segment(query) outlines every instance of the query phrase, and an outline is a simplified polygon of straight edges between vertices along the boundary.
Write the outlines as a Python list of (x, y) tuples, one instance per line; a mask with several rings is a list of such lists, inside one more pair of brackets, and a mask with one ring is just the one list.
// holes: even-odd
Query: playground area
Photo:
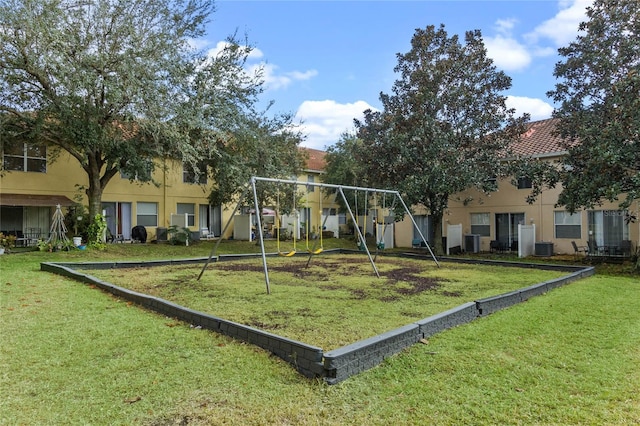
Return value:
[(263, 269), (258, 256), (215, 262), (198, 281), (199, 264), (154, 266), (151, 270), (140, 266), (88, 270), (90, 274), (115, 285), (163, 299), (179, 305), (325, 349), (333, 349), (374, 336), (415, 321), (447, 310), (463, 303), (508, 292), (562, 276), (565, 272), (522, 268), (507, 268), (497, 265), (485, 265), (444, 262), (439, 267), (429, 258), (416, 259), (387, 255), (377, 257), (376, 262), (380, 277), (373, 273), (369, 260), (364, 253), (329, 252), (315, 257), (307, 267), (308, 256), (268, 257), (272, 293), (265, 293)]

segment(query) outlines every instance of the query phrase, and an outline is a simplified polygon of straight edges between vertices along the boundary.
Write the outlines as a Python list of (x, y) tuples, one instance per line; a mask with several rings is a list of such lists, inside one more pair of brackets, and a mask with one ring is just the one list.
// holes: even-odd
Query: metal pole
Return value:
[(237, 205), (229, 219), (227, 221), (218, 240), (214, 246), (197, 279), (199, 281), (212, 258), (217, 251), (219, 245), (228, 228), (236, 213), (239, 209), (241, 205), (248, 193), (249, 188), (247, 188), (240, 198)]
[[(357, 232), (361, 242), (363, 242), (365, 250), (372, 266), (375, 273), (378, 278), (380, 278), (380, 275), (366, 243), (366, 240), (362, 234), (358, 226), (355, 226)], [(354, 224), (358, 224), (354, 217), (353, 213), (342, 189), (342, 187), (338, 186), (338, 189), (341, 195), (351, 217), (354, 223)]]
[(375, 192), (391, 194), (399, 194), (399, 192), (395, 190), (389, 190), (373, 188), (339, 185), (322, 183), (297, 181), (293, 180), (289, 180), (270, 178), (258, 177), (254, 176), (252, 179), (259, 181), (287, 184), (305, 185), (323, 188), (345, 189), (352, 190), (358, 190)]
[(256, 214), (257, 218), (257, 233), (259, 234), (259, 238), (261, 249), (265, 279), (266, 287), (267, 294), (270, 294), (270, 287), (268, 271), (264, 243), (260, 214), (258, 202), (257, 192), (255, 182), (256, 182), (255, 178), (251, 178), (251, 185), (253, 190), (253, 194)]

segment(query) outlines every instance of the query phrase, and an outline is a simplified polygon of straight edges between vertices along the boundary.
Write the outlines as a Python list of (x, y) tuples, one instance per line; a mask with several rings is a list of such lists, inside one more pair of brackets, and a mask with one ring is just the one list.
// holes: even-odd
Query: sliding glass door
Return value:
[(589, 240), (595, 241), (598, 246), (619, 246), (621, 241), (629, 239), (629, 226), (626, 220), (627, 212), (622, 210), (598, 210), (596, 211), (588, 211), (588, 222)]
[(514, 242), (517, 242), (518, 234), (518, 225), (525, 223), (525, 213), (496, 213), (495, 217), (496, 227), (496, 235), (495, 239), (499, 241), (503, 246), (508, 248), (511, 247)]

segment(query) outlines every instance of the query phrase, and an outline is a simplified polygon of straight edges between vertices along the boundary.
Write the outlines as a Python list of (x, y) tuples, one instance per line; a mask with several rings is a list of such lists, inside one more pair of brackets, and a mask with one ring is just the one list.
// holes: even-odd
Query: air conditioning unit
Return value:
[(164, 227), (157, 227), (156, 230), (156, 237), (157, 241), (162, 242), (166, 242), (168, 237), (168, 229)]
[(466, 234), (464, 237), (464, 245), (466, 253), (480, 253), (480, 234)]
[(544, 256), (548, 257), (553, 256), (553, 243), (551, 242), (536, 242), (535, 245), (535, 255), (538, 256)]

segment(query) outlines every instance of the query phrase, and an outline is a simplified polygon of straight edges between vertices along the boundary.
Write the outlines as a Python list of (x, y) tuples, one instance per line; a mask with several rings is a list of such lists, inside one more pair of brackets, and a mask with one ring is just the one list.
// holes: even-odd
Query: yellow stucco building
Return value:
[[(527, 225), (533, 229), (535, 242), (550, 244), (554, 253), (574, 253), (573, 242), (580, 246), (591, 245), (608, 254), (614, 254), (628, 241), (634, 248), (640, 240), (640, 221), (629, 221), (630, 216), (640, 217), (640, 202), (636, 200), (628, 210), (622, 212), (615, 203), (605, 203), (595, 209), (583, 210), (572, 215), (563, 209), (555, 206), (560, 188), (544, 191), (534, 204), (527, 204), (526, 199), (532, 184), (526, 177), (521, 177), (515, 186), (510, 178), (498, 182), (498, 191), (488, 194), (470, 190), (452, 196), (443, 219), (443, 236), (451, 238), (453, 229), (462, 234), (461, 248), (466, 251), (518, 250), (518, 225)], [(102, 201), (110, 232), (117, 238), (129, 240), (133, 226), (142, 225), (147, 229), (148, 241), (167, 238), (163, 233), (172, 223), (172, 214), (184, 218), (195, 237), (208, 233), (219, 237), (236, 206), (210, 206), (207, 199), (209, 182), (194, 182), (193, 174), (184, 169), (180, 162), (166, 160), (165, 164), (159, 164), (153, 177), (155, 184), (131, 182), (127, 176), (118, 175), (111, 180), (104, 191)], [(86, 197), (80, 187), (87, 185), (87, 177), (75, 159), (63, 153), (54, 163), (50, 161), (44, 148), (24, 147), (3, 153), (3, 163), (8, 172), (0, 178), (0, 231), (22, 236), (25, 244), (48, 235), (55, 206), (71, 207), (78, 196), (86, 206)], [(303, 185), (298, 187), (304, 204), (297, 206), (300, 223), (308, 224), (309, 231), (319, 232), (324, 222), (326, 231), (333, 231), (336, 236), (345, 229), (348, 219), (346, 214), (338, 212), (333, 199), (318, 188)], [(552, 135), (554, 119), (530, 123), (522, 139), (514, 148), (517, 154), (553, 161), (566, 154)], [(307, 156), (307, 165), (297, 181), (320, 183), (325, 169), (325, 152), (303, 148)], [(406, 219), (393, 226), (393, 245), (397, 247), (411, 247), (419, 235), (410, 220)], [(423, 235), (431, 235), (429, 212), (417, 206), (414, 210), (414, 218)], [(222, 238), (233, 237), (234, 227), (230, 226)], [(249, 211), (252, 204), (249, 200), (246, 204)], [(266, 206), (274, 210), (279, 206)], [(473, 240), (473, 247), (467, 243)]]
[[(233, 212), (233, 206), (210, 206), (207, 199), (210, 183), (205, 180), (195, 181), (195, 176), (183, 167), (182, 162), (171, 160), (158, 160), (152, 183), (133, 182), (125, 175), (116, 175), (105, 188), (102, 199), (102, 208), (106, 215), (109, 232), (115, 239), (130, 240), (133, 226), (142, 225), (147, 229), (148, 241), (167, 238), (164, 232), (172, 223), (172, 215), (186, 218), (187, 225), (195, 237), (207, 232), (219, 237), (224, 224)], [(57, 205), (62, 205), (64, 213), (78, 201), (84, 205), (88, 204), (83, 188), (88, 185), (87, 176), (76, 159), (63, 152), (54, 162), (48, 157), (46, 148), (24, 145), (3, 151), (3, 163), (6, 171), (0, 179), (0, 231), (19, 236), (19, 243), (26, 244), (34, 243), (39, 238), (48, 238), (52, 216)], [(299, 180), (318, 181), (324, 167), (324, 152), (307, 149), (308, 158), (307, 166)], [(320, 203), (318, 197), (321, 191), (317, 191), (316, 195), (308, 197), (309, 208), (318, 207)], [(319, 218), (312, 217), (312, 225), (317, 227)], [(231, 236), (234, 230), (230, 229), (224, 237)]]
[[(455, 226), (462, 226), (462, 249), (473, 252), (475, 247), (465, 247), (465, 243), (474, 240), (479, 242), (478, 251), (518, 251), (518, 225), (527, 225), (534, 229), (536, 242), (551, 246), (554, 254), (574, 254), (573, 242), (580, 247), (591, 245), (593, 249), (605, 255), (616, 255), (629, 241), (634, 248), (640, 239), (640, 221), (629, 221), (630, 217), (640, 218), (640, 203), (637, 199), (628, 210), (621, 211), (616, 203), (606, 202), (594, 209), (585, 209), (570, 215), (564, 208), (555, 206), (561, 189), (557, 187), (543, 192), (532, 205), (525, 200), (531, 192), (531, 181), (526, 177), (498, 180), (498, 191), (486, 194), (473, 189), (452, 196), (443, 218), (443, 236), (447, 236)], [(528, 156), (546, 161), (555, 161), (566, 155), (557, 138), (552, 135), (555, 119), (550, 119), (530, 123), (526, 132), (521, 139), (513, 148), (517, 155)], [(398, 246), (408, 246), (410, 238), (414, 238), (409, 225), (405, 221), (397, 226), (396, 238)], [(417, 218), (426, 217), (428, 212), (416, 208)], [(428, 227), (428, 221), (424, 219), (425, 227)]]

